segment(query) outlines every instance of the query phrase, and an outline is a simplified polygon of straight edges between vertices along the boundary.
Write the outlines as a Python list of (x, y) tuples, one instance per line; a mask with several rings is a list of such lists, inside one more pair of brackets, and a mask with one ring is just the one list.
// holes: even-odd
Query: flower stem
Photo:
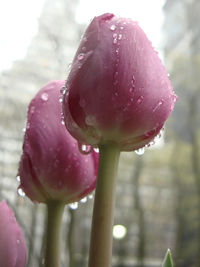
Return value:
[(46, 239), (45, 260), (45, 267), (59, 267), (60, 243), (60, 232), (62, 217), (64, 209), (65, 204), (63, 202), (54, 200), (53, 201), (49, 201), (47, 204), (47, 218), (46, 235)]
[(95, 197), (93, 213), (93, 216), (90, 245), (89, 267), (110, 267), (112, 258), (112, 235), (113, 219), (115, 199), (115, 183), (118, 164), (120, 152), (118, 145), (114, 143), (107, 143), (100, 146), (99, 149), (99, 162), (97, 183)]

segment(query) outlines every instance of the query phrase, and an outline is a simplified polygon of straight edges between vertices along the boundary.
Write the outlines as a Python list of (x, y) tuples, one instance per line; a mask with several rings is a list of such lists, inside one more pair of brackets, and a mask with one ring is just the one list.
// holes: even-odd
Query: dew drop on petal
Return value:
[(84, 53), (80, 53), (77, 58), (79, 61), (83, 60), (84, 58)]
[(21, 180), (19, 174), (17, 177), (16, 175), (16, 179), (19, 183)]
[(70, 209), (75, 210), (78, 208), (78, 202), (73, 202), (75, 203), (71, 203), (68, 205)]
[(63, 97), (61, 95), (59, 98), (59, 102), (62, 103), (63, 101)]
[(47, 101), (49, 96), (48, 95), (47, 93), (43, 93), (41, 96), (41, 98), (43, 101)]
[(22, 128), (22, 132), (26, 133), (24, 132), (26, 132), (26, 128), (24, 128), (26, 127)]
[(25, 195), (25, 193), (22, 188), (19, 187), (17, 191), (18, 195), (22, 197), (26, 196)]
[(145, 151), (145, 150), (144, 146), (143, 148), (141, 148), (137, 150), (135, 150), (135, 153), (138, 155), (143, 155)]
[(86, 155), (92, 152), (92, 146), (83, 144), (82, 143), (78, 143), (78, 147), (80, 152), (81, 153)]
[(89, 199), (93, 199), (94, 197), (93, 193), (89, 195), (88, 196)]
[(66, 86), (62, 86), (60, 89), (60, 92), (63, 96), (65, 94), (66, 90)]
[(87, 197), (82, 198), (80, 201), (82, 203), (86, 203), (87, 201)]
[(85, 122), (88, 126), (92, 126), (96, 125), (96, 120), (95, 116), (91, 115), (87, 115), (85, 119)]
[(119, 40), (123, 39), (122, 38), (122, 34), (119, 34), (118, 39)]
[(97, 153), (99, 153), (99, 148), (94, 148), (94, 151)]
[(163, 102), (163, 100), (160, 100), (153, 109), (153, 113), (154, 112), (161, 106), (162, 106)]
[(141, 104), (144, 98), (145, 97), (141, 96), (137, 99), (137, 104)]
[(117, 28), (116, 27), (113, 23), (113, 25), (111, 25), (110, 30), (113, 31)]
[(86, 103), (85, 99), (80, 99), (79, 103), (80, 107), (84, 108), (86, 105)]

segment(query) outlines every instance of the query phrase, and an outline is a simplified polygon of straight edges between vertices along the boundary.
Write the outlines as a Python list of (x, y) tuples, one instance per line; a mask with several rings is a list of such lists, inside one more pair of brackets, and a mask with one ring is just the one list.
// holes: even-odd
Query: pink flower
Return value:
[(63, 100), (63, 110), (66, 126), (72, 135), (81, 142), (97, 146), (108, 141), (113, 141), (119, 144), (120, 148), (125, 151), (134, 150), (142, 147), (155, 137), (159, 132), (174, 106), (176, 98), (166, 72), (156, 52), (142, 30), (137, 23), (129, 19), (115, 17), (113, 14), (104, 14), (98, 17), (95, 17), (88, 27), (82, 39), (73, 61), (71, 69), (66, 85), (70, 94), (66, 93)]
[(24, 239), (20, 228), (16, 221), (14, 216), (12, 212), (5, 201), (1, 201), (3, 202), (0, 202), (0, 266), (5, 267), (24, 267), (26, 262), (26, 249)]
[(27, 117), (27, 123), (23, 147), (23, 152), (19, 166), (20, 186), (29, 198), (34, 201), (41, 202), (46, 202), (49, 200), (60, 200), (68, 203), (77, 201), (89, 193), (94, 189), (96, 184), (97, 162), (97, 155), (93, 150), (89, 155), (84, 155), (79, 152), (76, 140), (69, 134), (64, 125), (61, 124), (61, 103), (59, 102), (60, 92), (60, 88), (64, 85), (64, 81), (52, 81), (45, 86), (38, 92), (29, 105)]

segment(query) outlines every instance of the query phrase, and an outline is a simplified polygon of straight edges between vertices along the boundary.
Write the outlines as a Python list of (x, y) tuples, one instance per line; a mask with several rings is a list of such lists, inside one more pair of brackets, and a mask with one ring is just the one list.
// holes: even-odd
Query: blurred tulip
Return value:
[(26, 249), (24, 239), (20, 228), (16, 221), (14, 216), (12, 212), (5, 201), (1, 201), (3, 202), (0, 202), (0, 266), (5, 267), (24, 267), (26, 262)]
[(80, 142), (86, 143), (95, 146), (111, 141), (115, 142), (119, 145), (120, 149), (126, 151), (138, 149), (146, 145), (158, 134), (173, 108), (176, 98), (166, 72), (156, 52), (147, 38), (145, 34), (138, 24), (129, 19), (115, 17), (113, 14), (105, 14), (94, 18), (86, 30), (73, 61), (70, 73), (66, 83), (67, 92), (65, 94), (63, 100), (63, 110), (66, 126), (72, 135)]
[(77, 201), (89, 193), (94, 189), (96, 184), (97, 162), (97, 154), (93, 151), (87, 155), (81, 154), (78, 149), (77, 142), (67, 131), (65, 127), (61, 122), (61, 104), (59, 101), (61, 87), (64, 85), (64, 81), (52, 81), (42, 88), (31, 101), (28, 108), (26, 132), (24, 137), (23, 152), (19, 166), (18, 174), (19, 174), (21, 183), (19, 188), (23, 190), (30, 199), (37, 202), (42, 202), (46, 203), (49, 200), (59, 200), (64, 202), (65, 204)]

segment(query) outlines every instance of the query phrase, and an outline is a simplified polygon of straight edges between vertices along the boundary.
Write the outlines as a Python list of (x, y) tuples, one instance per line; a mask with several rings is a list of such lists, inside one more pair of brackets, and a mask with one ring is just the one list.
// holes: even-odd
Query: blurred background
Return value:
[[(200, 122), (199, 118), (200, 101), (200, 0), (156, 0), (152, 1), (146, 0), (101, 1), (93, 0), (76, 1), (70, 0), (39, 0), (35, 1), (19, 0), (0, 1), (0, 200), (5, 199), (12, 208), (23, 231), (28, 249), (27, 267), (42, 266), (43, 249), (44, 245), (41, 238), (44, 232), (45, 218), (45, 205), (35, 205), (27, 198), (17, 193), (18, 182), (16, 176), (21, 150), (28, 103), (41, 86), (54, 79), (65, 79), (71, 62), (81, 36), (86, 26), (94, 16), (106, 12), (113, 12), (117, 15), (128, 17), (138, 21), (152, 42), (159, 54), (170, 75), (170, 79), (179, 98), (174, 110), (165, 127), (164, 133), (157, 144), (153, 145), (142, 155), (138, 155), (133, 152), (121, 154), (118, 176), (115, 217), (113, 232), (114, 239), (113, 254), (113, 267), (129, 267), (160, 266), (167, 248), (171, 249), (176, 267), (200, 267)], [(91, 218), (93, 200), (91, 196), (87, 201), (84, 198), (77, 209), (66, 207), (63, 219), (62, 250), (62, 266), (77, 267), (86, 267), (87, 263)]]

